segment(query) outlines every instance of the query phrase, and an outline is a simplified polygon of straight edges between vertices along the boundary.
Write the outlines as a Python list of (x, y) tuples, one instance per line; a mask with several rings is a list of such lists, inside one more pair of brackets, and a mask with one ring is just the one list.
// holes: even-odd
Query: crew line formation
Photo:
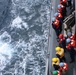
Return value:
[(73, 5), (71, 4), (71, 0), (67, 1), (68, 0), (60, 0), (60, 4), (58, 5), (58, 9), (56, 13), (55, 13), (53, 18), (52, 19), (52, 26), (55, 31), (57, 36), (57, 40), (59, 44), (55, 49), (56, 51), (56, 57), (52, 58), (52, 66), (54, 67), (54, 71), (51, 72), (52, 75), (62, 75), (67, 73), (69, 67), (67, 61), (65, 57), (65, 52), (69, 52), (70, 56), (71, 59), (70, 64), (74, 62), (75, 62), (75, 55), (76, 41), (76, 33), (74, 34), (73, 35), (71, 31), (68, 31), (67, 33), (67, 37), (64, 37), (63, 33), (62, 35), (62, 28), (63, 20), (65, 19), (66, 15), (66, 7), (70, 7), (70, 11), (72, 9), (73, 12), (75, 9)]

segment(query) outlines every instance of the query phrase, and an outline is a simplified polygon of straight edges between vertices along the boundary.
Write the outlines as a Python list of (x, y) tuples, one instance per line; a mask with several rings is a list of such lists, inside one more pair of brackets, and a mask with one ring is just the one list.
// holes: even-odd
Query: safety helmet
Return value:
[(58, 66), (63, 67), (64, 65), (64, 63), (62, 62), (58, 64), (60, 65)]
[(54, 16), (52, 19), (53, 23), (56, 19)]
[(57, 75), (59, 73), (57, 71), (53, 71), (53, 75)]
[(61, 8), (61, 5), (58, 5), (58, 8)]
[(67, 38), (66, 41), (66, 43), (70, 43), (71, 40), (69, 39), (71, 38)]
[(52, 58), (52, 62), (55, 62), (59, 60), (56, 58)]
[(57, 11), (54, 15), (55, 17), (58, 16), (58, 12)]
[(63, 34), (60, 34), (59, 37), (59, 39), (62, 39), (63, 38)]
[(61, 48), (60, 47), (56, 47), (55, 50), (57, 51), (61, 51)]
[(67, 36), (71, 37), (72, 33), (70, 31), (69, 33), (68, 31)]

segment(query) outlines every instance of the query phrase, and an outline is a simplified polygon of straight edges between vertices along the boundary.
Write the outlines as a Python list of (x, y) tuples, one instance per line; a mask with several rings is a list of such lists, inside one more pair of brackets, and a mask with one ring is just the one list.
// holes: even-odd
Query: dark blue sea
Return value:
[[(49, 29), (50, 15), (51, 9), (50, 11), (50, 6), (51, 0), (9, 0), (8, 4), (7, 5), (7, 10), (6, 8), (2, 16), (4, 15), (4, 17), (2, 18), (0, 18), (1, 19), (0, 28), (0, 75), (45, 75), (46, 58), (47, 49), (48, 45), (48, 37)], [(7, 4), (5, 3), (1, 4), (3, 5)]]

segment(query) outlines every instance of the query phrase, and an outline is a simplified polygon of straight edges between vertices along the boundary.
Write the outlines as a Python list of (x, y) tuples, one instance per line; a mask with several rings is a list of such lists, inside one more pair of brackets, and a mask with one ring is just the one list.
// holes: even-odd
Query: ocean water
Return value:
[(11, 0), (6, 14), (5, 18), (0, 26), (0, 75), (44, 75), (45, 73), (46, 56), (48, 44), (48, 34), (49, 30), (50, 14), (51, 10), (50, 9), (50, 5), (51, 1), (49, 0)]

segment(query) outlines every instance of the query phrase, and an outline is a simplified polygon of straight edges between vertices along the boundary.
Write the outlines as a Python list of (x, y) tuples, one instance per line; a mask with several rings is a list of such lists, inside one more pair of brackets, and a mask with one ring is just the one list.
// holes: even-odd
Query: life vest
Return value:
[(76, 36), (74, 33), (70, 38), (71, 40), (75, 40)]
[(64, 49), (62, 47), (61, 50), (56, 52), (56, 54), (60, 55), (60, 57), (61, 59), (64, 55)]
[(76, 47), (76, 40), (71, 40), (71, 44), (75, 49)]
[(60, 12), (58, 15), (59, 18), (63, 18), (62, 14)]
[(66, 63), (65, 62), (63, 67), (60, 67), (60, 71), (64, 70), (67, 71), (68, 69), (68, 64)]
[(58, 17), (57, 15), (56, 19), (62, 18), (61, 19), (63, 18), (62, 13), (58, 13)]
[(53, 26), (56, 28), (59, 28), (60, 25), (60, 21), (56, 19), (56, 20), (57, 21), (53, 22)]
[(76, 48), (76, 40), (71, 40), (71, 42), (67, 45), (67, 49), (71, 49), (71, 47)]
[(63, 4), (65, 6), (67, 2), (67, 0), (60, 0), (60, 4)]
[(71, 44), (70, 43), (65, 47), (70, 50), (71, 48)]
[(61, 38), (63, 39), (60, 39), (59, 43), (63, 43), (61, 42), (65, 41), (65, 38)]
[(58, 71), (58, 75), (61, 75), (61, 73), (62, 72)]
[(58, 11), (62, 13), (65, 7), (64, 5), (60, 4), (61, 8), (58, 8)]

